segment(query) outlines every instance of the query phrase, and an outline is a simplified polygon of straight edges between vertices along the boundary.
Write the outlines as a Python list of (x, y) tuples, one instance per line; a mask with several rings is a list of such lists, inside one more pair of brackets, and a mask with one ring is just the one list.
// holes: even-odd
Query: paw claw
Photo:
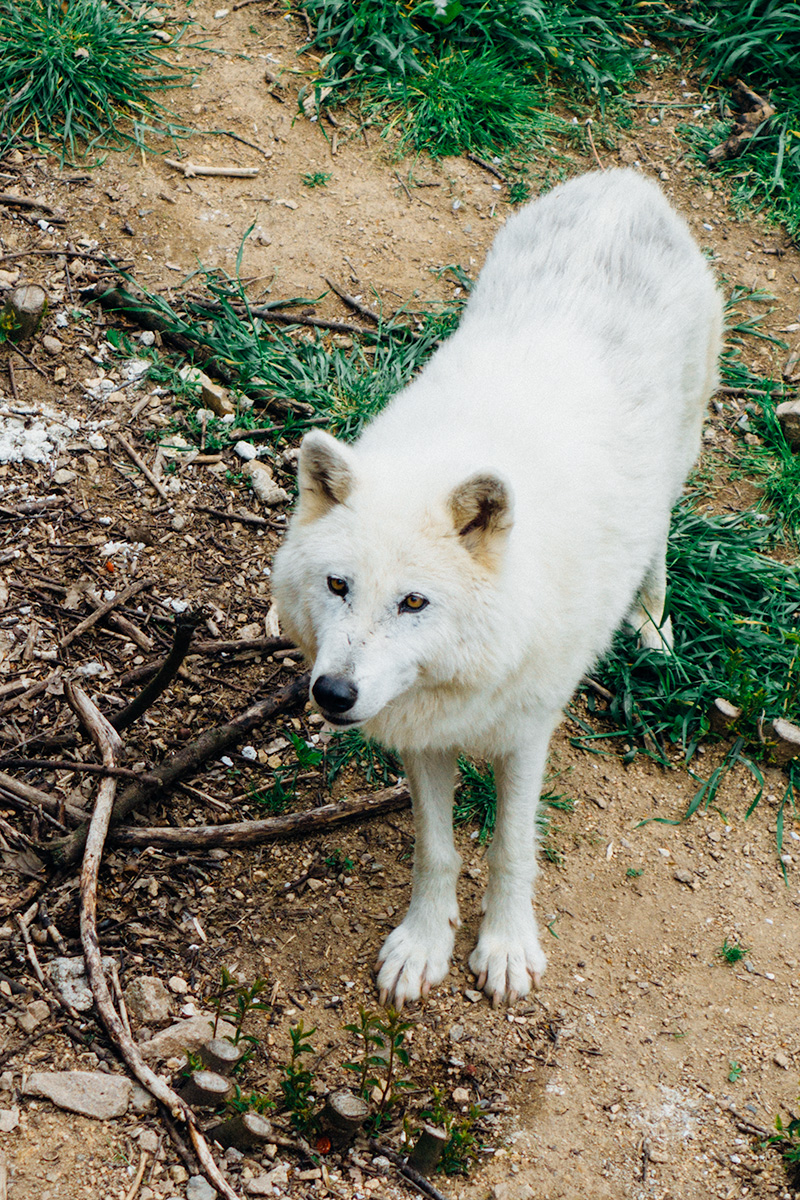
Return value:
[(476, 983), (477, 983), (477, 990), (481, 991), (484, 990), (487, 979), (487, 971), (483, 969), (478, 975)]
[(431, 984), (427, 979), (423, 982), (421, 990), (421, 994), (423, 998), (427, 998), (431, 989)]
[(388, 990), (384, 988), (379, 991), (379, 1003), (382, 1007), (386, 1005), (388, 997)]
[(541, 972), (532, 972), (531, 975), (533, 986), (536, 990), (540, 989), (542, 981), (542, 976)]
[(512, 989), (508, 991), (507, 998), (507, 1003), (509, 1007), (513, 1006), (515, 1004), (519, 997), (515, 990)]

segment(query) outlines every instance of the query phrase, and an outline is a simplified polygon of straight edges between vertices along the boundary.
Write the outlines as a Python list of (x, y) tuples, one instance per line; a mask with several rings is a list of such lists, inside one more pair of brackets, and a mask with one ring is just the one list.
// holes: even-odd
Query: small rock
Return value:
[(674, 876), (675, 880), (688, 886), (692, 885), (694, 881), (694, 876), (691, 871), (682, 868), (674, 871)]
[(218, 1194), (215, 1188), (209, 1184), (203, 1176), (199, 1175), (189, 1177), (186, 1189), (186, 1200), (215, 1200)]
[(132, 980), (125, 990), (125, 999), (129, 1014), (138, 1025), (160, 1024), (171, 1017), (169, 993), (159, 978), (152, 976), (142, 976)]
[(58, 383), (63, 382), (67, 377), (68, 372), (66, 366), (62, 365), (55, 368), (53, 377), (55, 382)]
[(251, 443), (241, 440), (236, 442), (233, 448), (235, 453), (242, 459), (247, 461), (254, 460), (258, 453), (255, 447)]
[(54, 473), (53, 480), (56, 485), (65, 485), (73, 482), (77, 478), (77, 474), (75, 471), (65, 468), (60, 468)]
[(666, 1164), (669, 1160), (669, 1156), (667, 1152), (663, 1147), (655, 1146), (650, 1146), (647, 1151), (647, 1156), (648, 1160), (656, 1164)]
[(54, 357), (61, 353), (63, 349), (63, 343), (57, 338), (51, 335), (46, 335), (42, 337), (42, 346), (46, 353)]
[(168, 987), (174, 994), (183, 995), (189, 991), (189, 987), (187, 983), (183, 978), (176, 975), (172, 977), (168, 980)]
[(10, 1093), (13, 1089), (13, 1073), (10, 1071), (4, 1071), (0, 1076), (0, 1092), (6, 1092)]
[(138, 1141), (140, 1149), (148, 1153), (154, 1154), (157, 1152), (160, 1142), (159, 1138), (155, 1131), (148, 1129), (144, 1129), (139, 1132)]
[(793, 450), (800, 450), (800, 398), (783, 402), (776, 407), (775, 412), (787, 442)]
[[(57, 957), (51, 961), (47, 968), (51, 982), (63, 999), (78, 1011), (83, 1012), (92, 1008), (94, 1001), (86, 977), (83, 957)], [(108, 956), (104, 956), (102, 962), (103, 970), (107, 973), (114, 964), (114, 960)]]
[(249, 476), (252, 487), (258, 498), (267, 506), (274, 506), (290, 501), (290, 495), (275, 482), (270, 468), (267, 464), (254, 459), (244, 466), (243, 473)]
[(483, 998), (483, 993), (473, 989), (465, 989), (464, 994), (465, 998), (469, 1000), (472, 1003), (479, 1003)]
[(0, 1110), (0, 1134), (6, 1134), (12, 1132), (19, 1124), (19, 1108), (11, 1108), (13, 1109)]
[[(147, 1061), (163, 1061), (174, 1056), (182, 1057), (185, 1050), (198, 1051), (202, 1045), (213, 1037), (214, 1020), (212, 1016), (203, 1014), (174, 1023), (140, 1045), (140, 1052)], [(217, 1026), (216, 1036), (222, 1038), (232, 1038), (237, 1032), (231, 1023), (220, 1020)]]
[(277, 1186), (286, 1186), (289, 1181), (289, 1168), (287, 1163), (280, 1163), (266, 1173), (250, 1180), (246, 1189), (249, 1195), (274, 1195), (273, 1188)]
[(146, 1089), (134, 1081), (130, 1104), (130, 1110), (135, 1113), (141, 1115), (147, 1115), (156, 1112), (157, 1106), (155, 1097)]
[(791, 1066), (791, 1061), (788, 1055), (782, 1050), (778, 1050), (773, 1056), (773, 1062), (782, 1069), (788, 1070)]
[(464, 1105), (470, 1103), (470, 1093), (468, 1089), (462, 1087), (458, 1087), (453, 1090), (452, 1095), (453, 1102), (458, 1105)]
[(177, 532), (182, 532), (185, 528), (187, 524), (187, 518), (182, 514), (176, 514), (171, 521), (171, 528)]
[(490, 1194), (490, 1200), (536, 1200), (536, 1193), (531, 1185), (519, 1179), (495, 1184)]
[(459, 1024), (454, 1024), (449, 1031), (449, 1037), (452, 1042), (457, 1043), (463, 1038), (465, 1030), (463, 1025)]
[(216, 415), (220, 417), (235, 414), (235, 407), (229, 398), (224, 388), (212, 381), (208, 377), (201, 373), (200, 378), (202, 403)]
[(89, 434), (87, 441), (90, 447), (91, 448), (98, 451), (106, 450), (108, 447), (108, 443), (105, 437), (100, 433), (96, 431)]
[(58, 1071), (54, 1072), (35, 1072), (28, 1077), (22, 1094), (45, 1097), (61, 1108), (100, 1120), (105, 1120), (121, 1116), (126, 1112), (130, 1101), (132, 1089), (131, 1081), (121, 1076), (97, 1072)]

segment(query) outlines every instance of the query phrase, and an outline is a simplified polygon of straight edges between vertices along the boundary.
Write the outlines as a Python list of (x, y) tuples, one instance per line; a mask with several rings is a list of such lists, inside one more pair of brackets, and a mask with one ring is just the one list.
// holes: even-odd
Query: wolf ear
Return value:
[(313, 521), (337, 505), (345, 502), (351, 491), (355, 481), (355, 457), (349, 449), (324, 431), (312, 431), (303, 438), (298, 461), (299, 504), (297, 513), (301, 521)]
[(455, 488), (449, 496), (449, 510), (457, 533), (466, 549), (477, 559), (486, 561), (486, 565), (492, 565), (493, 557), (501, 547), (513, 523), (513, 508), (510, 490), (503, 480), (496, 475), (479, 473), (470, 477)]

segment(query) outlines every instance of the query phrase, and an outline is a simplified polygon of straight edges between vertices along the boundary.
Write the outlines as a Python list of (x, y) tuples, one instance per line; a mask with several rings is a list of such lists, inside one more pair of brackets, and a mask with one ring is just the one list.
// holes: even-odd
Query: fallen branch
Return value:
[(171, 651), (154, 678), (147, 684), (133, 701), (111, 719), (111, 724), (117, 731), (126, 728), (139, 718), (167, 688), (175, 677), (188, 652), (193, 634), (202, 618), (202, 611), (196, 610), (183, 613), (176, 617)]
[(752, 90), (742, 80), (736, 79), (730, 96), (738, 111), (735, 122), (726, 140), (710, 150), (708, 156), (709, 163), (714, 165), (738, 155), (744, 149), (745, 143), (754, 136), (763, 123), (775, 115), (776, 111), (771, 104)]
[(66, 220), (62, 213), (58, 212), (46, 203), (37, 199), (10, 193), (0, 193), (0, 205), (41, 211), (49, 216), (51, 223), (65, 224)]
[(75, 820), (82, 821), (86, 820), (86, 814), (82, 809), (59, 799), (9, 775), (4, 772), (0, 772), (0, 789), (13, 795), (33, 805), (40, 807), (51, 815), (58, 818), (62, 811)]
[[(214, 656), (225, 654), (233, 656), (242, 653), (255, 651), (268, 655), (281, 651), (294, 649), (294, 645), (289, 639), (261, 637), (252, 639), (205, 641), (194, 643), (191, 647), (191, 656)], [(151, 663), (134, 668), (120, 678), (120, 685), (124, 687), (140, 681), (157, 672), (167, 660), (162, 657)]]
[[(253, 730), (274, 716), (305, 700), (310, 676), (304, 674), (269, 697), (253, 705), (225, 724), (206, 731), (150, 774), (147, 781), (135, 784), (125, 790), (115, 803), (111, 819), (112, 823), (118, 823), (132, 811), (141, 807), (159, 792), (171, 786), (185, 774), (196, 769), (213, 756), (219, 756)], [(65, 838), (54, 840), (46, 848), (56, 862), (66, 865), (76, 862), (83, 852), (88, 827), (84, 825)]]
[(124, 604), (136, 594), (154, 585), (156, 581), (154, 578), (145, 578), (131, 584), (121, 592), (117, 593), (114, 598), (98, 608), (63, 637), (59, 644), (61, 649), (65, 648), (115, 608)]
[(235, 167), (217, 167), (195, 164), (188, 160), (184, 162), (165, 158), (165, 164), (181, 172), (185, 178), (190, 178), (204, 176), (212, 177), (216, 176), (238, 178), (255, 178), (260, 172), (260, 168), (254, 167), (239, 168)]
[(121, 433), (116, 431), (115, 438), (129, 458), (153, 487), (161, 498), (166, 501), (170, 499), (169, 494), (161, 482), (146, 465), (141, 457)]
[(307, 811), (258, 820), (189, 827), (119, 827), (111, 832), (109, 839), (113, 844), (128, 847), (157, 847), (175, 849), (202, 849), (251, 845), (293, 837), (335, 827), (352, 820), (380, 815), (409, 807), (411, 799), (407, 785), (399, 784), (374, 793), (321, 806)]
[[(115, 1009), (103, 970), (97, 926), (97, 885), (101, 858), (112, 814), (116, 785), (114, 777), (106, 777), (100, 784), (88, 833), (80, 877), (80, 933), (88, 979), (97, 1010), (106, 1029), (133, 1074), (154, 1097), (187, 1123), (198, 1158), (210, 1183), (229, 1200), (240, 1200), (219, 1169), (203, 1136), (194, 1126), (195, 1116), (175, 1092), (144, 1062), (138, 1048)], [(101, 752), (104, 766), (113, 768), (122, 745), (118, 735), (81, 689), (74, 685), (67, 685), (65, 691), (68, 701)]]
[(380, 314), (344, 291), (335, 283), (325, 275), (325, 281), (338, 297), (349, 307), (360, 314), (378, 323), (380, 322), (381, 318)]
[(488, 162), (484, 159), (473, 153), (468, 152), (465, 156), (468, 160), (479, 166), (502, 182), (507, 184), (507, 179), (505, 175), (492, 164)]

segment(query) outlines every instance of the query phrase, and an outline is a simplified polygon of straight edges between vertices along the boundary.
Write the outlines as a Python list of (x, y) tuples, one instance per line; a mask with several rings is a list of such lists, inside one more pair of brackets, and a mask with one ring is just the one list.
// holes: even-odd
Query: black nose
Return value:
[(322, 675), (315, 682), (312, 689), (313, 696), (322, 709), (330, 713), (341, 714), (351, 709), (355, 703), (358, 693), (356, 686), (345, 678), (328, 675)]

